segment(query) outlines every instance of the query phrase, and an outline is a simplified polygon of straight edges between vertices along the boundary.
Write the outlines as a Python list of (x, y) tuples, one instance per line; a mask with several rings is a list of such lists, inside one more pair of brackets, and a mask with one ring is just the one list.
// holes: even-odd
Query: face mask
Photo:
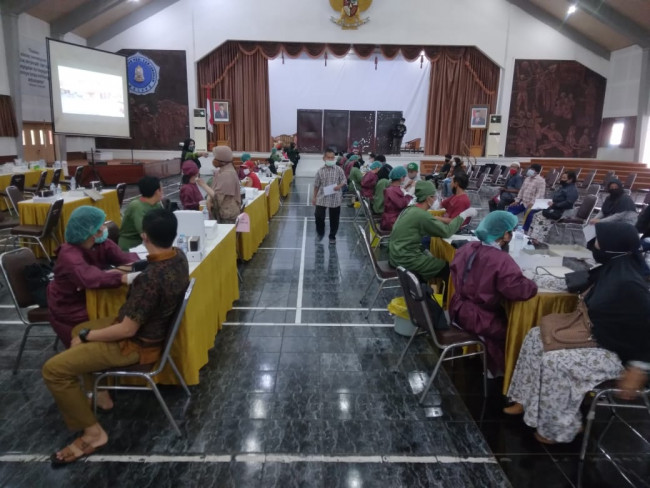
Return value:
[(600, 249), (596, 249), (594, 246), (592, 249), (592, 255), (594, 259), (597, 263), (604, 264), (608, 262), (614, 255)]
[(250, 170), (248, 169), (244, 169), (243, 171), (244, 175), (248, 175), (250, 172)]
[(104, 228), (102, 235), (103, 236), (97, 237), (95, 237), (95, 244), (100, 244), (106, 241), (108, 237), (108, 232), (107, 228)]
[(510, 169), (509, 172), (509, 174), (514, 176), (517, 172), (517, 170), (513, 168), (514, 169)]
[(566, 187), (568, 185), (568, 181), (562, 181), (561, 179), (560, 184), (562, 187)]
[(612, 189), (608, 190), (608, 192), (612, 197), (616, 197), (622, 195), (624, 192), (624, 190), (619, 188), (620, 189)]
[(191, 152), (193, 152), (195, 148), (195, 146), (194, 145), (190, 145), (189, 147), (188, 145), (188, 150)]
[(329, 167), (330, 167), (335, 165), (335, 161), (333, 160), (325, 160), (325, 165)]
[(531, 169), (529, 169), (526, 173), (527, 176), (530, 177), (534, 176), (535, 175), (535, 171)]

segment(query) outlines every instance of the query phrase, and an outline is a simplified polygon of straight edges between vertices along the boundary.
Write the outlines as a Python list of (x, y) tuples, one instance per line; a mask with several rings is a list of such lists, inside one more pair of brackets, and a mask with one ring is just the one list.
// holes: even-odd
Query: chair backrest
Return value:
[(476, 183), (476, 187), (474, 188), (470, 188), (467, 190), (474, 191), (479, 191), (481, 188), (485, 180), (487, 175), (485, 171), (477, 178)]
[(13, 174), (10, 181), (10, 186), (14, 186), (18, 188), (21, 192), (24, 192), (25, 182), (25, 174)]
[(611, 180), (615, 178), (615, 172), (613, 171), (608, 171), (604, 177), (603, 179), (602, 186), (605, 188), (607, 188), (607, 186)]
[(381, 271), (377, 262), (376, 256), (372, 248), (369, 235), (364, 226), (357, 224), (363, 241), (364, 246), (371, 262), (376, 276), (379, 278), (382, 276)]
[(19, 310), (36, 304), (30, 292), (26, 277), (24, 271), (26, 266), (37, 263), (36, 258), (32, 250), (26, 247), (24, 247), (4, 253), (0, 256), (0, 266), (6, 282), (8, 286), (15, 304)]
[(644, 197), (643, 204), (646, 205), (650, 205), (650, 191), (646, 192), (645, 199)]
[(37, 184), (35, 188), (35, 193), (37, 193), (44, 189), (47, 176), (47, 171), (42, 171)]
[(552, 187), (555, 183), (557, 176), (556, 178), (557, 173), (555, 169), (553, 169), (546, 175), (545, 180), (547, 188), (548, 187)]
[[(434, 325), (434, 320), (432, 312), (437, 314), (444, 313), (435, 300), (427, 301), (424, 296), (421, 285), (415, 274), (400, 266), (397, 270), (398, 277), (403, 291), (407, 308), (411, 322), (418, 327), (424, 330), (428, 330), (436, 345), (440, 350), (443, 347), (438, 343)], [(438, 309), (430, 310), (429, 306), (440, 308)]]
[(590, 194), (585, 196), (582, 203), (578, 209), (575, 216), (580, 219), (584, 220), (588, 219), (592, 212), (596, 204), (597, 200), (597, 196)]
[(195, 283), (196, 279), (192, 278), (187, 286), (183, 300), (179, 305), (172, 319), (170, 328), (169, 328), (164, 348), (157, 368), (152, 374), (156, 375), (160, 373), (166, 364), (174, 341), (181, 323)]
[(379, 230), (373, 216), (372, 212), (370, 208), (369, 200), (366, 198), (361, 198), (361, 204), (370, 227), (377, 236), (379, 234)]
[(637, 173), (629, 173), (623, 185), (624, 189), (631, 189), (637, 177)]
[(55, 186), (59, 185), (60, 179), (61, 179), (62, 169), (54, 169), (51, 183), (55, 185)]
[(592, 183), (588, 188), (586, 192), (587, 195), (597, 195), (600, 190), (600, 185), (598, 184), (594, 184)]
[(76, 168), (74, 176), (76, 185), (78, 186), (82, 186), (82, 179), (85, 166), (80, 165)]
[(114, 221), (110, 220), (109, 220), (104, 223), (105, 227), (106, 226), (108, 233), (108, 238), (117, 244), (119, 240), (119, 238), (120, 230), (118, 226)]
[(125, 195), (126, 189), (126, 183), (118, 183), (116, 187), (117, 196), (118, 200), (118, 204), (121, 208)]
[(61, 198), (59, 198), (51, 205), (47, 215), (45, 223), (43, 227), (43, 231), (40, 238), (45, 238), (49, 236), (54, 230), (58, 224), (62, 211), (64, 200)]
[(5, 191), (14, 210), (17, 216), (19, 213), (19, 208), (18, 203), (24, 200), (24, 196), (22, 191), (17, 187), (12, 185), (6, 188)]
[(582, 169), (581, 167), (577, 168), (573, 170), (575, 172), (576, 178), (576, 179), (580, 176)]
[(596, 170), (590, 170), (584, 180), (580, 183), (579, 187), (581, 188), (585, 188), (589, 187), (592, 183), (594, 179), (596, 174)]

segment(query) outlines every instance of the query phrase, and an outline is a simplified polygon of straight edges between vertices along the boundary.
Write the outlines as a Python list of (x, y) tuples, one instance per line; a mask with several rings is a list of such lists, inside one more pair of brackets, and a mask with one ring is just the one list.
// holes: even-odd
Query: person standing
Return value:
[(241, 187), (237, 172), (233, 165), (233, 156), (231, 148), (227, 146), (215, 146), (213, 149), (213, 165), (220, 170), (213, 178), (211, 190), (212, 194), (208, 193), (207, 205), (212, 216), (221, 223), (234, 223), (240, 212), (241, 206)]
[(400, 154), (401, 147), (403, 138), (407, 130), (407, 128), (404, 123), (406, 118), (400, 118), (399, 122), (394, 128), (392, 132), (392, 138), (393, 136), (392, 145), (392, 154)]
[(323, 238), (325, 231), (325, 212), (329, 209), (330, 228), (329, 237), (329, 241), (330, 245), (336, 245), (336, 235), (339, 227), (340, 209), (342, 202), (342, 189), (346, 183), (346, 178), (343, 169), (336, 165), (334, 151), (328, 148), (323, 155), (324, 166), (317, 171), (314, 183), (314, 191), (311, 204), (315, 206), (315, 214), (317, 238), (319, 241)]

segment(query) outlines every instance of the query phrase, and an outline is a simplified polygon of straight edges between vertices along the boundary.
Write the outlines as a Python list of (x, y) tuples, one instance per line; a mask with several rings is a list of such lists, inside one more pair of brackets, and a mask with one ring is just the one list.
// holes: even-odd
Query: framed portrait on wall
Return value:
[(488, 113), (488, 105), (476, 105), (471, 107), (470, 114), (470, 129), (487, 129)]
[(230, 123), (230, 104), (228, 100), (215, 100), (213, 103), (213, 119), (214, 123)]

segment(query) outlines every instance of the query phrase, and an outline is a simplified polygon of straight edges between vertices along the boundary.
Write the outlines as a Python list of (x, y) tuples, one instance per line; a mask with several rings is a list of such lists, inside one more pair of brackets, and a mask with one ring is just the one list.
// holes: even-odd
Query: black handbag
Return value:
[(567, 288), (570, 293), (581, 293), (588, 289), (591, 284), (592, 279), (591, 274), (589, 270), (582, 270), (565, 274), (565, 280)]

